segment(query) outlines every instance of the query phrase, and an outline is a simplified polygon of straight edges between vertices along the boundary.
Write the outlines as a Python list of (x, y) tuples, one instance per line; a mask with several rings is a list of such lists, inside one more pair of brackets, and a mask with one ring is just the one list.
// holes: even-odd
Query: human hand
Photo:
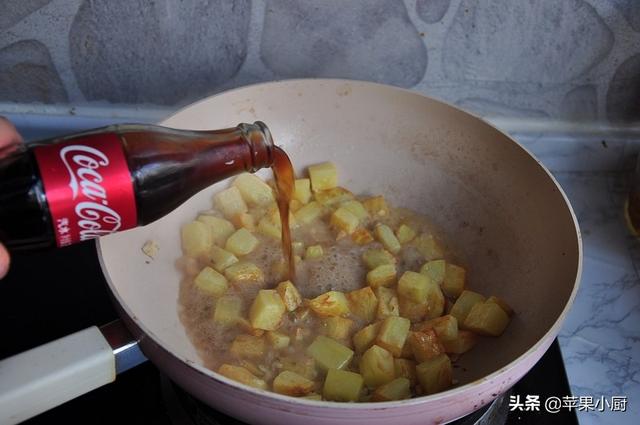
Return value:
[[(22, 142), (22, 139), (13, 124), (4, 117), (0, 116), (0, 157), (7, 155), (15, 149), (15, 146)], [(10, 258), (9, 254), (6, 248), (0, 243), (0, 279), (4, 277), (8, 271), (9, 268)]]

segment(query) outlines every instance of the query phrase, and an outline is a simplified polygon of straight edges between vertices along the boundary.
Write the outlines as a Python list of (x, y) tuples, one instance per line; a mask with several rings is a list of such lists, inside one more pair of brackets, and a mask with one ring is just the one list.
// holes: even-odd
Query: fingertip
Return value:
[(8, 272), (10, 263), (10, 256), (5, 246), (1, 244), (0, 245), (0, 279), (4, 278)]

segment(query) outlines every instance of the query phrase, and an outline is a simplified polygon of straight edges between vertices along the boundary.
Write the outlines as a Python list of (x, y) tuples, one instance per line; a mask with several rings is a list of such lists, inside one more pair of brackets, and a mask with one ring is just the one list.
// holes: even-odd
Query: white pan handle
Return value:
[(16, 424), (115, 380), (116, 374), (140, 363), (145, 360), (135, 341), (120, 322), (116, 321), (100, 329), (94, 326), (0, 361), (0, 425)]

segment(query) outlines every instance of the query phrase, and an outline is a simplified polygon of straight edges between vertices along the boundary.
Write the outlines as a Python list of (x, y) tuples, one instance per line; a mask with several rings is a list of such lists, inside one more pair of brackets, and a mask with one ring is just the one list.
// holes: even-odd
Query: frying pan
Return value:
[[(254, 85), (222, 93), (189, 106), (160, 124), (185, 129), (223, 128), (257, 120), (266, 121), (277, 143), (287, 151), (299, 174), (312, 163), (331, 161), (337, 164), (341, 184), (358, 193), (382, 194), (392, 203), (427, 214), (468, 268), (468, 287), (488, 295), (493, 293), (509, 301), (516, 313), (505, 333), (500, 338), (485, 338), (470, 352), (463, 355), (454, 373), (459, 383), (454, 388), (434, 395), (396, 402), (349, 404), (298, 399), (256, 389), (228, 379), (204, 367), (180, 322), (178, 311), (179, 273), (174, 264), (180, 254), (179, 227), (210, 207), (212, 194), (228, 186), (226, 181), (207, 188), (167, 216), (150, 225), (99, 239), (97, 246), (99, 258), (121, 318), (146, 356), (165, 374), (191, 394), (224, 413), (253, 424), (423, 424), (448, 422), (480, 408), (511, 387), (539, 360), (557, 334), (575, 296), (581, 272), (582, 252), (579, 227), (565, 194), (548, 171), (518, 143), (484, 121), (454, 107), (410, 91), (371, 83), (341, 80), (294, 80)], [(112, 349), (96, 327), (0, 363), (0, 416), (5, 423), (18, 421), (114, 379), (116, 365)], [(152, 262), (140, 250), (147, 240), (156, 240), (161, 250)], [(269, 169), (259, 173), (269, 178)]]

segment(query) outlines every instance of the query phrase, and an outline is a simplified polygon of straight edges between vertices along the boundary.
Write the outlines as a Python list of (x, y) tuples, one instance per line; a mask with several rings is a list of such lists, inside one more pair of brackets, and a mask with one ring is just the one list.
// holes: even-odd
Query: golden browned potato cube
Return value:
[(341, 203), (340, 206), (348, 210), (353, 214), (361, 221), (369, 218), (369, 214), (362, 203), (356, 200), (352, 199)]
[(361, 354), (363, 353), (373, 345), (380, 329), (382, 322), (377, 322), (364, 327), (356, 332), (353, 337), (353, 342), (356, 353)]
[(376, 315), (377, 319), (382, 320), (389, 316), (399, 316), (399, 307), (397, 295), (395, 290), (391, 288), (383, 287), (379, 287), (374, 291), (378, 299), (378, 305)]
[(294, 372), (285, 370), (275, 377), (273, 383), (273, 390), (278, 393), (295, 397), (303, 396), (313, 392), (315, 383), (312, 381)]
[(406, 298), (401, 296), (398, 297), (399, 311), (400, 316), (405, 317), (413, 323), (423, 321), (429, 311), (429, 306), (425, 303), (417, 303), (414, 301)]
[(330, 223), (333, 228), (342, 232), (349, 234), (353, 233), (359, 225), (359, 221), (357, 217), (348, 210), (346, 208), (340, 207), (331, 215)]
[(430, 281), (429, 277), (423, 274), (410, 271), (406, 271), (400, 278), (398, 282), (398, 287), (397, 289), (399, 296), (406, 298), (416, 303), (426, 303), (429, 289)]
[(227, 279), (222, 275), (210, 267), (205, 267), (196, 277), (194, 280), (195, 285), (199, 290), (215, 297), (222, 296), (228, 289)]
[(290, 343), (290, 336), (281, 333), (273, 331), (266, 332), (266, 339), (274, 349), (278, 350), (283, 349), (288, 347)]
[(458, 321), (453, 315), (445, 315), (440, 317), (434, 318), (418, 325), (415, 330), (419, 331), (423, 331), (430, 328), (434, 330), (440, 341), (452, 340), (458, 337)]
[(211, 247), (209, 253), (209, 257), (215, 269), (219, 272), (224, 272), (225, 269), (239, 261), (237, 257), (233, 254), (215, 245)]
[(428, 309), (427, 313), (426, 318), (429, 319), (441, 316), (444, 312), (446, 300), (439, 286), (433, 282), (429, 282), (427, 289), (427, 303)]
[(338, 177), (336, 165), (330, 162), (326, 162), (320, 164), (309, 166), (308, 171), (310, 178), (312, 188), (314, 192), (331, 189), (337, 186)]
[(257, 229), (259, 233), (277, 240), (280, 240), (282, 235), (282, 231), (280, 226), (278, 226), (271, 221), (269, 217), (266, 216), (261, 218), (258, 224)]
[(233, 186), (237, 187), (242, 197), (247, 204), (253, 206), (260, 206), (268, 204), (275, 201), (273, 190), (261, 179), (259, 177), (249, 173), (245, 173), (238, 176), (234, 181)]
[(349, 301), (350, 311), (357, 316), (369, 323), (375, 319), (378, 304), (378, 300), (373, 290), (369, 287), (365, 287), (360, 289), (349, 292), (347, 295)]
[(329, 291), (309, 301), (309, 308), (318, 315), (322, 317), (333, 316), (344, 316), (348, 315), (350, 311), (349, 308), (348, 301), (344, 293), (337, 291)]
[(404, 317), (390, 316), (383, 320), (380, 330), (376, 338), (376, 345), (377, 345), (391, 352), (394, 357), (400, 357), (406, 339), (411, 325), (410, 321)]
[(257, 238), (244, 228), (240, 228), (229, 237), (226, 242), (225, 247), (226, 250), (238, 256), (246, 255), (250, 253), (258, 246), (259, 242)]
[(416, 231), (409, 226), (405, 224), (401, 224), (398, 228), (396, 232), (396, 236), (399, 242), (403, 244), (407, 243), (414, 239), (416, 235)]
[(379, 402), (399, 400), (407, 399), (411, 397), (410, 382), (407, 378), (400, 377), (379, 387), (374, 391), (371, 397), (371, 401), (375, 402)]
[(396, 265), (396, 260), (394, 256), (389, 252), (383, 249), (369, 249), (363, 253), (362, 258), (364, 262), (369, 269), (374, 269), (378, 266), (388, 264), (392, 265)]
[(296, 179), (294, 183), (295, 187), (294, 186), (294, 191), (293, 198), (298, 201), (302, 204), (307, 204), (311, 199), (312, 194), (311, 191), (311, 181), (307, 177), (302, 179)]
[(261, 329), (257, 329), (253, 327), (248, 319), (241, 317), (236, 322), (236, 326), (242, 331), (250, 335), (258, 337), (264, 335), (265, 331)]
[(252, 374), (250, 371), (243, 367), (226, 364), (222, 364), (218, 370), (218, 373), (228, 378), (239, 382), (246, 385), (265, 390), (267, 389), (267, 385), (265, 381)]
[(469, 312), (463, 323), (463, 327), (476, 333), (481, 335), (492, 336), (498, 336), (502, 334), (506, 328), (509, 322), (509, 317), (499, 305), (495, 303), (481, 302), (474, 305)]
[(367, 273), (366, 278), (367, 284), (372, 288), (376, 288), (382, 286), (391, 286), (395, 283), (396, 279), (396, 273), (397, 273), (395, 265), (385, 264), (377, 267)]
[(287, 280), (279, 283), (276, 288), (278, 293), (282, 299), (287, 310), (291, 312), (297, 309), (302, 303), (302, 298), (299, 292), (296, 288), (291, 281)]
[(372, 234), (366, 229), (362, 227), (358, 227), (351, 235), (351, 238), (353, 242), (359, 245), (365, 245), (374, 241)]
[(198, 257), (207, 254), (212, 245), (212, 236), (208, 225), (199, 221), (192, 221), (182, 226), (181, 232), (183, 252), (188, 256), (193, 257)]
[(358, 401), (363, 385), (363, 378), (360, 374), (352, 372), (334, 369), (328, 370), (323, 389), (323, 396), (325, 400), (344, 402), (353, 402)]
[(393, 355), (387, 350), (377, 345), (373, 345), (363, 354), (359, 364), (360, 371), (366, 385), (373, 388), (383, 385), (395, 379), (395, 369)]
[(422, 255), (427, 261), (442, 258), (444, 254), (443, 249), (435, 238), (430, 234), (421, 234), (414, 238), (414, 239), (411, 243)]
[(319, 367), (324, 370), (337, 369), (342, 369), (346, 368), (353, 358), (354, 352), (344, 345), (331, 338), (319, 334), (307, 349), (307, 354), (311, 356), (316, 362)]
[(238, 188), (233, 186), (214, 195), (214, 205), (218, 210), (222, 212), (225, 217), (230, 218), (237, 214), (248, 212), (248, 208)]
[(468, 290), (464, 290), (460, 295), (456, 301), (451, 309), (450, 314), (458, 319), (458, 324), (462, 325), (468, 314), (473, 306), (477, 303), (485, 301), (485, 297), (478, 293)]
[(243, 306), (242, 299), (237, 296), (231, 295), (226, 295), (221, 297), (216, 301), (213, 319), (215, 323), (224, 326), (230, 326), (235, 324), (241, 317)]
[(318, 372), (316, 367), (316, 363), (314, 359), (309, 357), (301, 357), (297, 355), (294, 357), (285, 357), (280, 360), (282, 370), (288, 370), (296, 373), (309, 379), (313, 380), (318, 376)]
[(401, 358), (395, 358), (394, 363), (395, 373), (396, 377), (400, 377), (405, 378), (409, 380), (411, 387), (415, 385), (417, 381), (416, 374), (416, 365), (414, 361), (409, 359)]
[(512, 308), (502, 299), (498, 297), (494, 296), (490, 296), (486, 301), (487, 302), (495, 303), (510, 317), (514, 314), (514, 312)]
[(371, 215), (375, 217), (383, 217), (388, 215), (389, 211), (386, 201), (384, 197), (380, 195), (368, 198), (362, 201), (362, 203), (365, 208), (369, 213)]
[(353, 321), (349, 319), (337, 316), (331, 316), (322, 320), (323, 328), (324, 332), (327, 336), (336, 340), (343, 341), (348, 339), (352, 329), (354, 325)]
[(443, 283), (445, 276), (445, 272), (446, 264), (445, 260), (439, 259), (441, 260), (433, 260), (426, 263), (420, 268), (420, 273), (424, 274), (430, 277), (433, 282), (441, 286)]
[(394, 234), (390, 227), (384, 224), (377, 224), (374, 229), (374, 233), (378, 241), (380, 241), (385, 248), (387, 250), (393, 254), (396, 254), (400, 251), (401, 247), (400, 243)]
[(249, 320), (254, 328), (270, 331), (274, 331), (280, 326), (285, 310), (285, 305), (282, 300), (282, 299), (276, 290), (260, 290), (254, 300), (249, 312)]
[(465, 283), (465, 269), (459, 266), (453, 264), (447, 263), (445, 270), (445, 275), (441, 286), (444, 293), (448, 296), (452, 298), (457, 298), (461, 294), (464, 289)]
[(258, 359), (262, 358), (265, 354), (266, 350), (266, 346), (264, 338), (243, 334), (239, 334), (234, 340), (231, 345), (229, 350), (231, 354), (239, 358)]
[(316, 191), (315, 194), (315, 199), (321, 204), (326, 207), (331, 207), (354, 198), (353, 193), (346, 189), (341, 187), (336, 187), (328, 190)]
[(445, 352), (455, 354), (462, 354), (470, 350), (476, 343), (478, 338), (475, 334), (470, 331), (464, 330), (459, 330), (456, 338), (451, 340), (443, 340), (441, 341), (445, 349)]
[(416, 361), (423, 362), (439, 355), (445, 352), (444, 347), (438, 339), (434, 329), (424, 329), (424, 332), (411, 332), (407, 339), (409, 343)]
[(417, 377), (421, 387), (422, 393), (427, 395), (443, 391), (449, 388), (452, 384), (452, 366), (449, 357), (445, 354), (441, 354), (417, 365), (416, 370)]
[(241, 213), (234, 215), (231, 219), (232, 224), (237, 228), (243, 228), (251, 232), (256, 231), (256, 226), (254, 216), (248, 213)]
[(305, 260), (312, 260), (317, 259), (322, 257), (324, 253), (323, 249), (321, 245), (311, 245), (313, 246), (308, 246), (306, 249), (305, 256)]
[(224, 271), (225, 276), (230, 282), (253, 283), (262, 283), (264, 280), (264, 275), (261, 269), (253, 263), (245, 261), (239, 261), (226, 268)]
[(202, 214), (198, 216), (197, 220), (204, 223), (208, 225), (210, 230), (213, 243), (217, 245), (223, 245), (230, 235), (234, 233), (235, 229), (234, 225), (229, 221), (225, 219), (209, 215)]
[(315, 201), (312, 201), (305, 205), (295, 212), (294, 216), (297, 222), (303, 225), (309, 224), (316, 220), (322, 215), (324, 211), (322, 205)]

